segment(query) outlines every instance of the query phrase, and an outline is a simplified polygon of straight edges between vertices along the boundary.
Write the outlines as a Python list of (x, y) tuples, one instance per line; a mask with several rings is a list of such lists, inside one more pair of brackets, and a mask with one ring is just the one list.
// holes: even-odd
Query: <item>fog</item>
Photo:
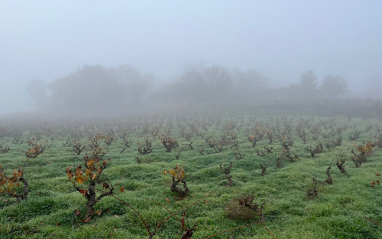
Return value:
[(176, 103), (180, 105), (198, 103), (220, 104), (235, 103), (239, 105), (256, 102), (310, 100), (348, 98), (379, 98), (382, 87), (382, 32), (380, 27), (382, 2), (374, 1), (173, 1), (15, 1), (2, 0), (0, 4), (0, 83), (2, 90), (0, 96), (0, 114), (23, 112), (51, 112), (65, 114), (69, 112), (99, 112), (114, 113), (122, 110), (128, 112), (156, 109)]

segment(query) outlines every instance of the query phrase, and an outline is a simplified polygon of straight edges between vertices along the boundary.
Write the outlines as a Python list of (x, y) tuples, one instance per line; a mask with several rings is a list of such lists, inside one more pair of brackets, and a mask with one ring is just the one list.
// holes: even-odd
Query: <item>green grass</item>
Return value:
[[(111, 145), (106, 157), (112, 159), (109, 167), (103, 172), (114, 184), (119, 183), (114, 195), (123, 200), (140, 212), (152, 231), (156, 228), (157, 224), (170, 214), (161, 206), (148, 200), (152, 200), (176, 212), (200, 199), (204, 198), (186, 210), (185, 222), (189, 226), (197, 226), (193, 238), (205, 238), (215, 233), (251, 223), (258, 219), (241, 220), (228, 217), (226, 209), (228, 203), (236, 196), (254, 194), (256, 203), (266, 201), (264, 226), (258, 224), (217, 235), (213, 238), (273, 238), (265, 226), (278, 238), (382, 238), (382, 227), (373, 222), (382, 223), (382, 186), (371, 187), (370, 182), (377, 179), (375, 172), (382, 172), (381, 149), (375, 148), (373, 153), (360, 168), (356, 168), (350, 159), (345, 164), (347, 176), (342, 174), (337, 168), (334, 161), (330, 172), (333, 178), (333, 185), (318, 186), (318, 196), (310, 201), (305, 195), (313, 177), (321, 181), (326, 180), (325, 170), (341, 150), (348, 151), (352, 144), (358, 145), (367, 141), (374, 141), (377, 134), (375, 127), (369, 131), (365, 130), (368, 125), (380, 125), (380, 121), (368, 119), (353, 119), (349, 122), (347, 118), (336, 116), (333, 128), (349, 125), (342, 133), (343, 141), (342, 146), (325, 150), (312, 158), (306, 147), (337, 138), (338, 134), (326, 140), (322, 133), (329, 133), (332, 128), (324, 129), (322, 125), (318, 140), (313, 140), (310, 131), (306, 129), (307, 143), (303, 144), (295, 129), (291, 131), (295, 145), (290, 149), (302, 159), (294, 164), (287, 159), (282, 161), (282, 167), (276, 168), (276, 160), (283, 148), (276, 137), (271, 145), (274, 152), (263, 157), (256, 155), (257, 150), (269, 143), (265, 136), (254, 149), (244, 133), (254, 127), (254, 121), (250, 122), (250, 117), (225, 115), (220, 124), (212, 123), (206, 135), (213, 134), (216, 140), (223, 134), (221, 129), (225, 122), (238, 121), (236, 132), (240, 152), (246, 156), (239, 161), (234, 160), (233, 152), (228, 145), (222, 153), (206, 154), (212, 151), (202, 137), (194, 135), (192, 139), (194, 150), (187, 148), (180, 155), (179, 160), (175, 160), (176, 149), (168, 154), (158, 138), (153, 142), (154, 152), (145, 156), (139, 156), (143, 163), (138, 165), (134, 157), (138, 155), (136, 142), (144, 142), (144, 137), (138, 137), (133, 133), (128, 137), (132, 139), (132, 147), (119, 154), (123, 147), (121, 138)], [(62, 147), (69, 133), (64, 132), (54, 142), (51, 147), (35, 159), (31, 159), (24, 175), (30, 185), (29, 199), (16, 204), (15, 199), (2, 194), (0, 200), (0, 238), (148, 238), (147, 231), (136, 213), (113, 197), (104, 197), (94, 207), (102, 212), (101, 216), (97, 215), (90, 223), (84, 223), (72, 213), (79, 209), (83, 217), (86, 212), (85, 198), (74, 189), (65, 172), (66, 167), (73, 166), (73, 153), (70, 147)], [(28, 149), (28, 144), (13, 145), (11, 137), (5, 137), (0, 141), (11, 148), (10, 152), (0, 154), (0, 163), (7, 173), (27, 162), (23, 152)], [(170, 191), (171, 177), (162, 173), (178, 164), (183, 167), (186, 173), (186, 181), (192, 193), (184, 199), (180, 199)], [(177, 219), (173, 217), (163, 223), (154, 238), (179, 238), (183, 232)], [(220, 170), (219, 165), (233, 161), (231, 171), (234, 187), (226, 187), (227, 178)], [(180, 135), (180, 128), (175, 123), (170, 132), (178, 141), (181, 146), (188, 146), (188, 141)], [(276, 125), (277, 116), (258, 116), (255, 121), (263, 125)], [(329, 122), (330, 118), (317, 118), (309, 117), (310, 123), (314, 126), (322, 121)], [(271, 163), (264, 176), (260, 177), (261, 169), (259, 163)], [(356, 130), (361, 130), (360, 138), (351, 142), (348, 137)], [(296, 127), (300, 116), (288, 116)], [(198, 150), (202, 145), (205, 149), (205, 156), (201, 155)], [(122, 194), (118, 189), (123, 185), (126, 191)], [(161, 129), (160, 134), (164, 133), (166, 122)], [(87, 144), (85, 135), (80, 141)], [(183, 218), (181, 212), (177, 218)], [(283, 129), (282, 122), (279, 132)]]

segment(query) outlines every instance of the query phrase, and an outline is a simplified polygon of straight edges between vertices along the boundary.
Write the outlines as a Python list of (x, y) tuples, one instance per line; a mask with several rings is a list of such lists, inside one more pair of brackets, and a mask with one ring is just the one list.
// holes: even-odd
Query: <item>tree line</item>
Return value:
[(42, 81), (33, 81), (27, 85), (27, 91), (35, 103), (35, 108), (39, 110), (51, 110), (64, 113), (76, 112), (80, 113), (93, 112), (102, 112), (106, 113), (135, 111), (143, 110), (147, 107), (155, 105), (174, 103), (201, 104), (224, 104), (228, 103), (247, 104), (253, 104), (278, 100), (314, 101), (326, 98), (333, 99), (343, 97), (347, 94), (347, 81), (339, 75), (327, 75), (320, 83), (313, 71), (308, 71), (302, 74), (298, 82), (285, 87), (275, 88), (269, 87), (269, 80), (254, 69), (245, 71), (237, 69), (230, 71), (220, 66), (211, 66), (186, 69), (177, 79), (166, 83), (157, 81), (153, 75), (143, 74), (136, 68), (126, 65), (108, 68), (99, 65), (93, 66), (85, 65), (77, 71), (54, 80), (46, 86)]

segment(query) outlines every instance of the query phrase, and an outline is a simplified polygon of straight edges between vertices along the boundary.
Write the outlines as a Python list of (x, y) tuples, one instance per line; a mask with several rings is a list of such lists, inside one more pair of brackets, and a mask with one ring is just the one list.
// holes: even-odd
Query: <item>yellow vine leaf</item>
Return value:
[(176, 176), (176, 172), (174, 170), (170, 169), (169, 168), (169, 173), (175, 177)]
[(77, 183), (83, 184), (84, 180), (84, 179), (83, 175), (80, 175), (76, 176), (76, 179)]
[(93, 160), (89, 160), (87, 163), (87, 167), (90, 169), (92, 169), (93, 165), (95, 161), (92, 159)]

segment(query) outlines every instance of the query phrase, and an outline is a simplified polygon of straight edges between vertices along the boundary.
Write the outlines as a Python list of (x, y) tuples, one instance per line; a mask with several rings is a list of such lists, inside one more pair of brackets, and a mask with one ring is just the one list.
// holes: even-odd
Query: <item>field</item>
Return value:
[[(305, 238), (382, 238), (382, 187), (379, 182), (382, 171), (382, 121), (373, 118), (327, 117), (315, 117), (299, 115), (253, 114), (192, 112), (188, 113), (173, 113), (102, 120), (28, 122), (16, 121), (1, 121), (1, 145), (0, 160), (2, 176), (0, 207), (0, 238), (152, 238), (178, 238)], [(95, 214), (87, 218), (86, 193), (77, 189), (87, 189), (91, 179), (76, 171), (80, 163), (85, 170), (85, 154), (91, 157), (99, 149), (99, 167), (106, 165), (102, 170), (89, 175), (100, 175), (96, 181), (96, 196), (107, 193), (94, 204)], [(16, 178), (10, 187), (11, 176), (20, 166), (29, 187), (27, 199), (18, 201), (12, 194), (22, 194), (24, 184)], [(173, 181), (179, 180), (178, 189), (180, 193), (170, 191)], [(188, 194), (181, 185), (184, 180), (187, 184)], [(84, 150), (78, 154), (73, 149)], [(34, 152), (43, 149), (41, 153)]]

